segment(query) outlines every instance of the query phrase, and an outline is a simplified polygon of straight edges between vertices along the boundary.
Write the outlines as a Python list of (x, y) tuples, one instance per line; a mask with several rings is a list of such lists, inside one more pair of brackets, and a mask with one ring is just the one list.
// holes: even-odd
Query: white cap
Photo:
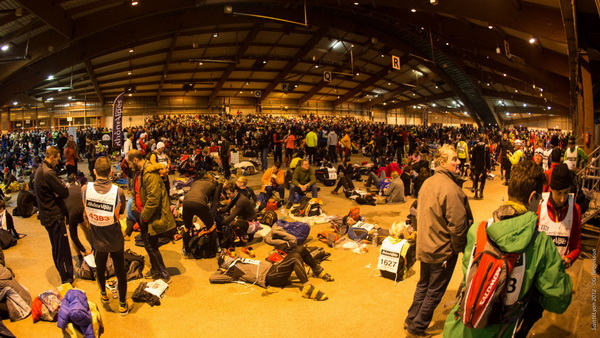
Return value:
[(518, 146), (522, 145), (522, 141), (518, 139), (514, 141), (515, 146), (516, 145), (520, 145)]
[(156, 148), (157, 149), (164, 148), (165, 146), (166, 145), (162, 142), (158, 142)]

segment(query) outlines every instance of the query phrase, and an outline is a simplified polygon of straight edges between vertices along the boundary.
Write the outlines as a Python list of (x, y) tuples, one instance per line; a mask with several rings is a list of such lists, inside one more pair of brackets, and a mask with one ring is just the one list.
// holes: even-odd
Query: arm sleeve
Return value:
[(454, 252), (459, 253), (463, 252), (465, 248), (467, 240), (467, 232), (471, 222), (470, 216), (470, 212), (465, 205), (462, 199), (457, 194), (448, 194), (446, 197), (446, 219), (448, 223), (448, 228), (450, 232), (451, 244)]
[(551, 239), (544, 232), (537, 235), (541, 245), (534, 249), (542, 256), (539, 261), (538, 268), (536, 273), (538, 277), (535, 281), (536, 286), (540, 293), (539, 303), (545, 309), (551, 312), (561, 314), (567, 309), (571, 302), (572, 296), (572, 282), (570, 276), (565, 273), (562, 260)]
[(68, 188), (65, 186), (61, 180), (51, 168), (50, 172), (44, 177), (51, 190), (55, 192), (58, 196), (60, 199), (64, 199), (68, 197), (69, 193)]
[(161, 207), (161, 190), (163, 183), (157, 174), (150, 174), (148, 179), (142, 181), (146, 186), (146, 200), (141, 213), (141, 218), (146, 221), (150, 219), (157, 209)]
[(232, 282), (235, 280), (230, 276), (225, 274), (218, 270), (209, 277), (209, 281), (211, 284), (215, 284), (228, 283)]
[[(238, 203), (236, 203), (231, 210), (231, 211), (228, 217), (227, 217), (223, 220), (223, 224), (230, 224), (241, 211), (242, 209), (238, 204)], [(238, 201), (239, 202), (239, 198)]]
[(300, 184), (298, 180), (299, 174), (300, 166), (297, 166), (294, 171), (293, 174), (291, 183), (296, 186), (299, 186)]
[(18, 238), (18, 234), (14, 226), (14, 223), (12, 215), (7, 211), (5, 214), (7, 229), (12, 235), (13, 237)]
[(263, 185), (267, 185), (267, 186), (271, 184), (271, 172), (273, 172), (269, 169), (265, 171), (261, 179), (262, 186)]
[(314, 170), (310, 169), (309, 168), (310, 178), (309, 185), (313, 185), (317, 183), (316, 176)]
[(581, 252), (581, 210), (578, 204), (574, 203), (574, 215), (573, 224), (571, 230), (568, 248), (569, 252), (566, 256), (573, 262), (578, 258)]

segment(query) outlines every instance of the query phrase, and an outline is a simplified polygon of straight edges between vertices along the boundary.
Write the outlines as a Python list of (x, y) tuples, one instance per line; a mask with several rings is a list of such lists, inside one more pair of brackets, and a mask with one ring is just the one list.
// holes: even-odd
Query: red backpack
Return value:
[(502, 318), (507, 318), (503, 314), (503, 303), (511, 273), (521, 253), (504, 253), (493, 243), (489, 241), (486, 231), (488, 222), (484, 221), (478, 226), (476, 245), (472, 260), (466, 275), (466, 280), (462, 286), (460, 304), (457, 315), (462, 318), (462, 322), (466, 327), (478, 329), (485, 327), (489, 324), (495, 324), (503, 322)]

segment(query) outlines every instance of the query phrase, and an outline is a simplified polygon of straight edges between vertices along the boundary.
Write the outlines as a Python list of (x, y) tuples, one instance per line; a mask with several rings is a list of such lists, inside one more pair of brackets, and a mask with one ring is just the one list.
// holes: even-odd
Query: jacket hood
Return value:
[(531, 240), (536, 228), (537, 220), (537, 215), (532, 212), (527, 212), (523, 214), (517, 214), (515, 210), (509, 205), (502, 205), (494, 214), (494, 222), (488, 227), (486, 232), (502, 251), (507, 252), (523, 252), (527, 247)]
[(149, 164), (149, 161), (148, 164), (144, 167), (144, 171), (148, 173), (151, 172), (158, 171), (164, 168), (164, 166), (163, 165), (159, 163), (153, 164)]

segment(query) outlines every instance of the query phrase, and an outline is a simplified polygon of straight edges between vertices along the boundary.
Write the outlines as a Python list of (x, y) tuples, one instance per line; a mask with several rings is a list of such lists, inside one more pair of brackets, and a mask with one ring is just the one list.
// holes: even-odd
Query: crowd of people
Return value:
[[(110, 144), (111, 130), (87, 128), (69, 136), (67, 131), (18, 132), (2, 135), (1, 158), (3, 166), (3, 202), (13, 182), (20, 183), (16, 209), (23, 218), (39, 212), (39, 220), (48, 232), (55, 266), (63, 283), (72, 283), (75, 278), (68, 238), (82, 257), (94, 252), (101, 301), (107, 303), (104, 272), (109, 255), (112, 259), (118, 281), (119, 311), (125, 316), (134, 305), (127, 295), (123, 254), (125, 241), (130, 239), (132, 226), (136, 223), (152, 267), (145, 277), (172, 283), (159, 247), (161, 236), (176, 236), (177, 225), (184, 236), (183, 255), (191, 255), (190, 237), (210, 234), (214, 253), (221, 251), (218, 271), (209, 279), (213, 284), (240, 280), (263, 286), (282, 287), (289, 284), (292, 271), (299, 278), (302, 297), (326, 301), (328, 295), (311, 284), (304, 265), (310, 266), (314, 277), (333, 282), (333, 278), (314, 260), (306, 248), (291, 241), (276, 248), (286, 254), (282, 261), (261, 263), (236, 257), (234, 246), (243, 246), (251, 254), (252, 224), (270, 200), (280, 200), (288, 210), (303, 196), (319, 197), (319, 169), (336, 173), (332, 194), (370, 203), (367, 197), (384, 196), (388, 203), (404, 203), (410, 195), (417, 199), (418, 238), (415, 245), (421, 273), (404, 325), (409, 335), (424, 336), (434, 313), (446, 290), (461, 252), (465, 290), (472, 285), (482, 239), (517, 260), (505, 271), (510, 289), (497, 300), (499, 305), (489, 317), (502, 319), (483, 326), (474, 323), (464, 302), (469, 293), (464, 291), (446, 321), (444, 336), (525, 336), (545, 310), (562, 314), (571, 302), (571, 280), (565, 272), (580, 254), (581, 209), (573, 194), (576, 184), (573, 173), (586, 165), (588, 158), (569, 133), (516, 129), (476, 128), (472, 126), (406, 126), (375, 123), (352, 117), (300, 116), (288, 118), (265, 115), (200, 115), (192, 116), (155, 116), (146, 118), (145, 125), (123, 129), (124, 147), (115, 150)], [(463, 184), (471, 179), (474, 199), (484, 199), (484, 187), (498, 164), (510, 198), (495, 211), (490, 220), (479, 224), (474, 220)], [(253, 158), (261, 173), (261, 188), (258, 192), (247, 186), (248, 180), (230, 167), (234, 152)], [(194, 178), (183, 198), (173, 201), (169, 174), (177, 173)], [(78, 225), (88, 229), (90, 250), (83, 245), (77, 235)], [(7, 228), (4, 206), (0, 204), (0, 227)], [(352, 155), (363, 154), (369, 161), (352, 164)], [(78, 162), (87, 160), (89, 173), (79, 173)], [(123, 214), (128, 220), (128, 228), (123, 234), (119, 220)], [(120, 187), (112, 182), (125, 176), (128, 182)], [(357, 188), (356, 182), (365, 181), (366, 193)], [(121, 174), (112, 169), (116, 161)], [(18, 237), (14, 225), (8, 230)], [(198, 219), (204, 228), (197, 229)]]

